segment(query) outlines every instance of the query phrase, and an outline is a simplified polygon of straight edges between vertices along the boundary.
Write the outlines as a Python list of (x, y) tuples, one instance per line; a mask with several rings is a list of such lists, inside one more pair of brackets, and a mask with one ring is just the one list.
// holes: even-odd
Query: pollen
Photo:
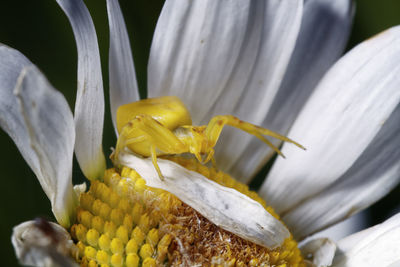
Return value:
[[(163, 190), (148, 187), (145, 181), (136, 171), (123, 166), (121, 170), (113, 169), (106, 170), (102, 181), (92, 181), (89, 191), (81, 194), (79, 207), (77, 209), (77, 222), (69, 229), (79, 251), (73, 255), (81, 266), (122, 266), (126, 267), (147, 266), (280, 266), (306, 266), (296, 243), (292, 237), (287, 238), (281, 246), (274, 249), (269, 249), (255, 244), (218, 227), (170, 193)], [(249, 190), (247, 186), (236, 181), (227, 174), (202, 165), (196, 160), (186, 159), (179, 157), (167, 157), (173, 161), (190, 170), (195, 171), (220, 184), (235, 189), (260, 203), (270, 213), (279, 220), (279, 216), (256, 193)]]

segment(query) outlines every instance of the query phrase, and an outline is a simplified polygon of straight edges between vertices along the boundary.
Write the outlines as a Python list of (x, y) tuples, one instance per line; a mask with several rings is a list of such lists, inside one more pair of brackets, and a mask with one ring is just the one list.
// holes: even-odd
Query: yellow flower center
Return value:
[[(87, 193), (81, 194), (79, 206), (77, 210), (77, 223), (71, 227), (70, 232), (79, 250), (75, 258), (83, 266), (127, 266), (194, 266), (306, 266), (296, 243), (291, 236), (278, 248), (270, 249), (254, 244), (218, 227), (170, 193), (163, 190), (149, 187), (136, 171), (123, 166), (120, 172), (114, 169), (110, 169), (105, 172), (103, 181), (94, 181)], [(238, 182), (225, 173), (204, 166), (194, 159), (185, 159), (181, 157), (167, 157), (171, 160), (190, 170), (198, 172), (208, 178), (222, 185), (233, 188), (257, 201), (264, 206), (267, 211), (279, 219), (278, 215), (254, 192), (250, 191), (247, 186)]]

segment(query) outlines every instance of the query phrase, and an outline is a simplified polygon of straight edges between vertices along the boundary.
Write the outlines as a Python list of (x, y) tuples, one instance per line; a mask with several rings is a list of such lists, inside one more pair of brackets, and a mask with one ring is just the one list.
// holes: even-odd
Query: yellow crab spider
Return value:
[(115, 156), (125, 147), (128, 147), (131, 151), (139, 155), (152, 158), (152, 162), (161, 180), (163, 180), (163, 176), (157, 163), (157, 156), (174, 154), (191, 153), (203, 164), (211, 160), (215, 168), (214, 148), (224, 126), (227, 125), (240, 129), (258, 138), (269, 146), (280, 155), (283, 156), (280, 150), (262, 135), (266, 135), (280, 140), (292, 143), (299, 147), (304, 149), (301, 145), (288, 138), (270, 130), (242, 121), (231, 115), (219, 115), (212, 118), (207, 126), (193, 126), (189, 112), (183, 103), (178, 97), (170, 96), (146, 99), (120, 106), (117, 112), (117, 128), (119, 135), (116, 147)]

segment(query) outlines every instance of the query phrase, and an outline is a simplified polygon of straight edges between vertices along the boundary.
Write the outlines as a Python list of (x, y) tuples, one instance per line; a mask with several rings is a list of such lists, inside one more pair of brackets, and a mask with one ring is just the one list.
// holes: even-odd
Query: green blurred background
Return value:
[[(25, 0), (11, 0), (2, 2), (0, 9), (0, 42), (19, 50), (41, 69), (53, 85), (65, 95), (71, 107), (74, 107), (76, 84), (76, 62), (77, 54), (72, 30), (66, 17), (54, 0), (29, 1)], [(4, 132), (0, 130), (0, 170), (2, 182), (0, 189), (0, 250), (2, 262), (0, 266), (18, 266), (10, 240), (12, 227), (17, 224), (41, 216), (46, 218), (53, 219), (49, 203), (38, 182), (11, 140)], [(163, 3), (161, 0), (140, 1), (130, 0), (120, 0), (121, 5), (125, 18), (131, 41), (139, 86), (142, 90), (142, 96), (145, 96), (147, 62), (153, 31)], [(357, 4), (354, 25), (348, 49), (369, 37), (392, 26), (400, 24), (400, 0), (358, 0)], [(91, 13), (96, 27), (101, 54), (106, 102), (106, 111), (104, 137), (105, 154), (109, 154), (109, 148), (115, 144), (108, 104), (108, 77), (107, 73), (108, 43), (108, 25), (106, 11), (105, 0), (85, 0)], [(369, 224), (379, 223), (392, 214), (400, 202), (398, 197), (400, 189), (397, 189), (372, 207), (369, 214)], [(75, 183), (84, 181), (81, 173), (75, 161), (73, 173)]]

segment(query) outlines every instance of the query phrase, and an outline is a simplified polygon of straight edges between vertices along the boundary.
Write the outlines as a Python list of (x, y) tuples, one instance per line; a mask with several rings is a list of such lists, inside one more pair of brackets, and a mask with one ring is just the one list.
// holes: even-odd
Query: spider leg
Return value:
[(163, 181), (164, 181), (164, 178), (162, 174), (158, 164), (157, 161), (156, 147), (157, 146), (153, 145), (151, 147), (151, 154), (153, 166), (154, 166), (158, 174), (160, 179)]
[(218, 172), (218, 169), (216, 161), (214, 156), (215, 152), (215, 150), (213, 149), (211, 149), (205, 161), (206, 162), (210, 161), (211, 159), (212, 166), (214, 169), (214, 170)]
[(296, 142), (286, 137), (268, 129), (257, 126), (247, 122), (243, 121), (231, 115), (220, 115), (212, 118), (206, 128), (205, 133), (210, 143), (211, 147), (215, 146), (217, 142), (222, 130), (225, 125), (228, 125), (237, 128), (246, 132), (256, 137), (265, 143), (280, 155), (284, 157), (280, 150), (267, 139), (263, 135), (269, 136), (283, 141), (291, 143), (303, 149), (306, 149)]
[[(188, 150), (184, 143), (179, 140), (172, 131), (165, 127), (155, 119), (148, 115), (138, 115), (124, 126), (117, 141), (116, 151), (116, 155), (126, 147), (127, 147), (132, 151), (140, 155), (147, 157), (151, 156), (153, 164), (161, 180), (164, 180), (162, 173), (157, 162), (157, 155), (164, 154), (178, 154), (186, 152)], [(156, 153), (158, 148), (162, 153)]]
[(143, 135), (138, 137), (128, 139), (126, 140), (125, 145), (128, 145), (126, 146), (133, 144), (145, 141), (146, 140), (147, 140), (146, 136)]
[[(164, 180), (164, 178), (157, 162), (157, 158), (156, 147), (155, 145), (151, 145), (150, 148), (150, 152), (152, 160), (153, 165), (157, 172), (159, 177), (163, 182)], [(143, 135), (142, 136), (134, 138), (129, 138), (131, 139), (126, 140), (125, 145), (133, 145), (136, 143), (142, 142), (149, 139), (147, 136)]]
[(205, 162), (209, 162), (211, 160), (213, 163), (214, 161), (213, 165), (214, 165), (215, 161), (214, 154), (215, 153), (214, 149), (211, 149), (206, 158), (204, 161)]

